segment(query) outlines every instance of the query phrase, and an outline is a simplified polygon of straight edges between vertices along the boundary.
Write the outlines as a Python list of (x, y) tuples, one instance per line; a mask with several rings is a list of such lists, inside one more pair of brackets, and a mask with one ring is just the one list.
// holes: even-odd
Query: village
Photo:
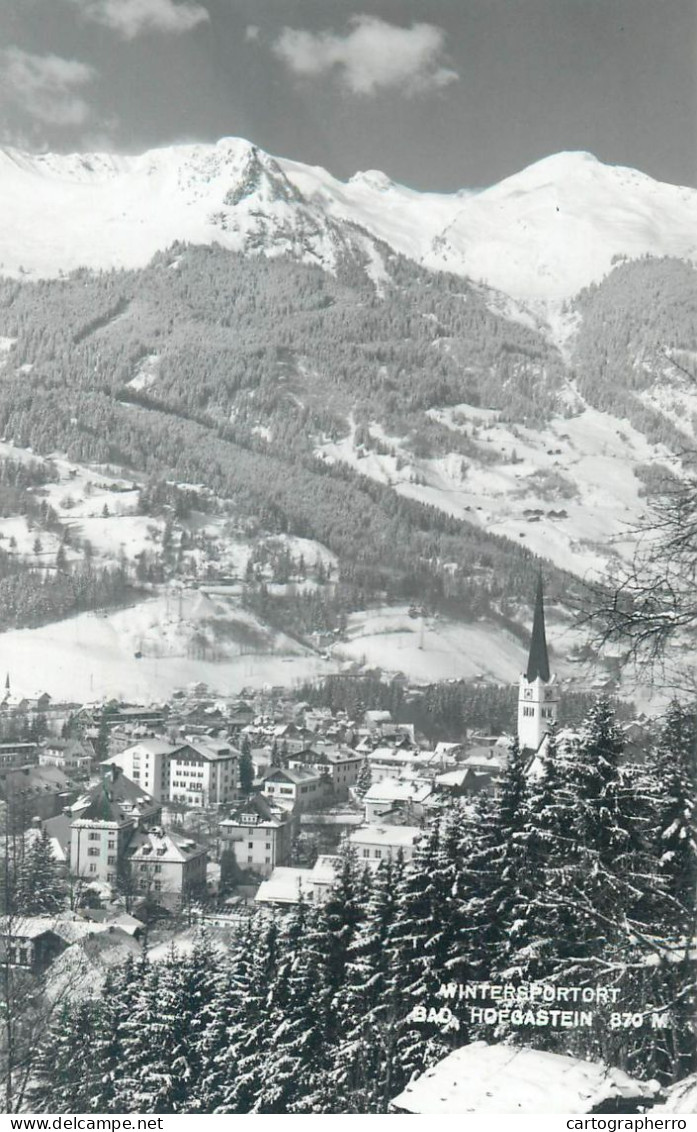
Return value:
[[(513, 789), (547, 790), (559, 743), (574, 741), (572, 732), (558, 724), (562, 690), (549, 664), (541, 577), (538, 584), (526, 671), (519, 676), (516, 735), (487, 735), (473, 728), (434, 743), (384, 708), (365, 707), (354, 714), (314, 705), (280, 687), (219, 697), (202, 682), (176, 692), (163, 704), (54, 704), (47, 693), (16, 701), (8, 678), (0, 723), (19, 737), (0, 742), (0, 790), (4, 860), (0, 945), (4, 967), (16, 988), (38, 986), (47, 1024), (62, 1004), (72, 1012), (109, 995), (114, 978), (126, 988), (152, 970), (154, 980), (169, 978), (187, 962), (213, 979), (213, 968), (247, 941), (255, 954), (285, 921), (289, 940), (309, 909), (347, 916), (351, 903), (341, 884), (356, 884), (360, 875), (377, 897), (397, 869), (408, 893), (411, 873), (418, 892), (433, 867), (448, 870), (445, 830), (480, 826), (482, 815), (505, 807)], [(551, 1104), (550, 1112), (638, 1112), (669, 1097), (657, 1084), (604, 1065), (531, 1045), (519, 1048), (502, 1081), (498, 1066), (510, 1047), (476, 1039), (450, 1053), (386, 1101), (399, 1112), (486, 1111), (494, 1078), (497, 1112), (513, 1106)], [(459, 1027), (454, 1000), (481, 987), (481, 1000), (464, 1015), (482, 1034), (493, 1020), (524, 1028), (569, 1026), (578, 1034), (595, 1025), (594, 1010), (549, 1010), (549, 988), (563, 1005), (570, 993), (536, 976), (502, 1004), (503, 984), (433, 983), (431, 999), (416, 1003), (405, 1021), (413, 1027)], [(634, 763), (641, 762), (649, 736), (640, 719), (624, 723), (616, 739)], [(623, 992), (590, 987), (596, 1009), (613, 1011)], [(636, 1014), (642, 1026), (669, 1026), (672, 1013), (665, 1008), (656, 1015)], [(468, 971), (454, 942), (452, 971)], [(665, 947), (669, 967), (683, 952)], [(468, 869), (457, 844), (455, 868)], [(425, 961), (426, 953), (408, 951), (416, 965)], [(577, 989), (587, 1005), (589, 987)], [(20, 1015), (28, 1004), (12, 1000)], [(528, 1098), (531, 1077), (540, 1079)]]
[[(175, 693), (166, 703), (144, 705), (116, 702), (86, 705), (53, 702), (47, 692), (20, 699), (12, 695), (9, 676), (0, 710), (0, 728), (21, 738), (0, 741), (0, 805), (6, 873), (3, 942), (5, 961), (43, 975), (69, 947), (88, 951), (92, 978), (103, 979), (109, 966), (146, 947), (189, 947), (202, 924), (223, 939), (262, 908), (274, 917), (304, 901), (317, 905), (328, 898), (346, 851), (373, 873), (383, 861), (411, 860), (419, 840), (451, 807), (472, 805), (479, 794), (494, 794), (508, 763), (514, 736), (468, 729), (446, 741), (430, 742), (409, 723), (396, 722), (389, 710), (366, 707), (355, 719), (343, 711), (314, 707), (279, 686), (220, 697), (201, 681)], [(527, 668), (519, 683), (517, 741), (533, 774), (549, 730), (558, 720), (560, 689), (549, 667), (541, 585), (538, 592)], [(34, 913), (14, 897), (9, 875), (19, 876), (32, 852), (49, 869), (51, 894), (41, 894), (41, 866), (36, 867)], [(626, 744), (636, 758), (647, 732), (641, 720), (623, 724)]]

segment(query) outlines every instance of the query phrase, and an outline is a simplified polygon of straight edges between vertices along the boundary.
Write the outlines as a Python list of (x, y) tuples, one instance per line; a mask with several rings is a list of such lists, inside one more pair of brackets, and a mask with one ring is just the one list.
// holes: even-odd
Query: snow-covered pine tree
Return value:
[(520, 788), (517, 782), (511, 794), (502, 800), (501, 828), (508, 836), (502, 857), (501, 887), (497, 895), (496, 919), (504, 930), (497, 943), (494, 970), (500, 980), (524, 984), (547, 978), (555, 974), (570, 945), (575, 947), (572, 906), (559, 902), (577, 865), (577, 846), (569, 824), (574, 805), (565, 764), (554, 731), (550, 731), (537, 754), (535, 766), (527, 776), (524, 795), (518, 809), (513, 804)]
[(658, 859), (658, 870), (665, 883), (670, 901), (663, 927), (664, 934), (673, 933), (677, 939), (693, 939), (697, 931), (697, 719), (694, 712), (674, 700), (669, 706), (659, 740), (649, 756), (654, 788), (654, 852)]
[(327, 1068), (323, 1003), (317, 992), (321, 985), (323, 960), (322, 949), (326, 942), (318, 926), (317, 910), (308, 908), (301, 899), (293, 915), (290, 930), (284, 933), (277, 978), (270, 1004), (269, 1029), (266, 1047), (258, 1053), (262, 1056), (262, 1081), (252, 1112), (284, 1114), (323, 1111), (318, 1096), (322, 1094), (323, 1078)]
[(262, 1089), (271, 1022), (271, 998), (276, 977), (279, 928), (275, 922), (257, 916), (240, 935), (224, 970), (224, 981), (210, 1007), (211, 1018), (204, 1033), (205, 1046), (202, 1078), (204, 1085), (202, 1111), (221, 1113), (247, 1113), (251, 1111)]
[(356, 781), (355, 790), (355, 795), (362, 800), (372, 784), (372, 773), (369, 760), (366, 758), (362, 764)]
[(65, 906), (66, 898), (66, 887), (61, 875), (60, 866), (55, 857), (47, 834), (44, 829), (39, 837), (35, 838), (25, 852), (18, 869), (16, 892), (16, 903), (17, 911), (25, 915), (49, 915), (55, 913)]
[(391, 1093), (396, 1027), (388, 993), (390, 981), (390, 955), (387, 944), (396, 909), (398, 891), (404, 869), (401, 853), (397, 860), (383, 860), (375, 873), (364, 920), (360, 925), (348, 949), (344, 987), (337, 993), (335, 1009), (342, 1019), (342, 1036), (335, 1046), (329, 1076), (329, 1087), (334, 1097), (342, 1099), (342, 1112), (373, 1113), (386, 1112)]
[(132, 968), (134, 984), (129, 1004), (130, 1009), (121, 1016), (120, 1064), (118, 1072), (113, 1075), (113, 1112), (156, 1112), (155, 1106), (163, 1088), (161, 1079), (162, 1063), (159, 1057), (159, 1044), (162, 1039), (163, 1031), (169, 1024), (174, 1005), (171, 1000), (171, 987), (162, 1001), (160, 996), (161, 964), (149, 962), (145, 954)]
[(450, 1041), (443, 1031), (443, 1025), (434, 1019), (417, 1020), (414, 1014), (415, 1006), (436, 1011), (444, 1004), (439, 996), (440, 986), (448, 981), (448, 964), (452, 939), (450, 928), (452, 905), (450, 879), (444, 856), (439, 822), (435, 822), (417, 846), (412, 860), (405, 869), (397, 890), (396, 914), (388, 935), (387, 946), (390, 962), (390, 976), (386, 996), (387, 1007), (395, 1022), (395, 1054), (392, 1083), (399, 1089), (412, 1077), (449, 1051)]
[(37, 1112), (64, 1113), (85, 1113), (92, 1110), (92, 1099), (98, 1088), (99, 1069), (93, 1054), (93, 1042), (95, 1027), (96, 1003), (89, 1000), (81, 1003), (64, 1003), (51, 1021), (37, 1054), (28, 1097), (29, 1110)]

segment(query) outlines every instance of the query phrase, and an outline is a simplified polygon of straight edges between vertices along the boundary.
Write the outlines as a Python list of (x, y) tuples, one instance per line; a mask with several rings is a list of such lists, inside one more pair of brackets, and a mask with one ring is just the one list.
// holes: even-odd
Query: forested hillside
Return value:
[(574, 358), (579, 390), (593, 406), (626, 418), (654, 442), (664, 442), (680, 453), (685, 448), (685, 431), (695, 434), (697, 419), (693, 403), (694, 383), (697, 378), (697, 268), (686, 262), (671, 258), (655, 259), (648, 258), (619, 264), (601, 284), (588, 287), (577, 297), (575, 308), (582, 318), (574, 346)]
[[(453, 447), (453, 435), (423, 414), (431, 406), (499, 401), (513, 419), (535, 405), (542, 416), (552, 410), (563, 372), (558, 354), (536, 331), (492, 313), (478, 290), (453, 277), (431, 275), (392, 255), (392, 275), (379, 295), (369, 277), (349, 266), (339, 277), (286, 260), (249, 259), (215, 248), (179, 248), (157, 256), (145, 271), (92, 274), (81, 270), (62, 280), (0, 284), (0, 333), (5, 340), (0, 432), (14, 443), (44, 453), (62, 450), (73, 460), (109, 463), (208, 487), (263, 530), (315, 539), (339, 557), (342, 604), (357, 609), (376, 598), (419, 600), (466, 617), (483, 611), (504, 594), (529, 598), (536, 566), (530, 553), (428, 507), (401, 498), (344, 467), (331, 467), (312, 453), (316, 439), (346, 433), (349, 419), (383, 423), (410, 444)], [(462, 435), (460, 448), (476, 454), (476, 444)]]
[[(378, 602), (411, 602), (464, 619), (490, 614), (517, 619), (516, 602), (528, 603), (539, 563), (521, 544), (490, 534), (481, 516), (476, 525), (448, 513), (447, 501), (417, 502), (323, 454), (322, 445), (349, 437), (355, 448), (389, 455), (419, 484), (418, 460), (458, 458), (464, 478), (473, 467), (484, 474), (502, 460), (520, 464), (514, 448), (503, 455), (477, 427), (450, 427), (443, 411), (460, 405), (495, 414), (502, 429), (542, 430), (550, 420), (578, 412), (572, 389), (593, 406), (629, 420), (641, 432), (679, 448), (689, 416), (679, 398), (694, 368), (697, 333), (693, 301), (695, 269), (672, 259), (620, 263), (604, 282), (581, 293), (574, 308), (580, 324), (572, 345), (574, 369), (570, 371), (542, 324), (483, 287), (449, 274), (428, 272), (384, 248), (388, 272), (378, 282), (353, 257), (334, 274), (287, 258), (248, 257), (221, 249), (178, 244), (140, 270), (93, 273), (83, 269), (52, 281), (0, 280), (0, 437), (44, 455), (59, 451), (84, 464), (115, 464), (151, 481), (202, 484), (253, 537), (286, 534), (317, 541), (338, 558), (338, 574), (315, 593), (270, 593), (251, 570), (244, 595), (248, 607), (286, 631), (335, 630), (346, 613)], [(550, 592), (571, 596), (569, 578), (549, 567)], [(539, 494), (538, 479), (523, 465), (527, 476), (515, 490)], [(563, 459), (544, 473), (563, 483)]]

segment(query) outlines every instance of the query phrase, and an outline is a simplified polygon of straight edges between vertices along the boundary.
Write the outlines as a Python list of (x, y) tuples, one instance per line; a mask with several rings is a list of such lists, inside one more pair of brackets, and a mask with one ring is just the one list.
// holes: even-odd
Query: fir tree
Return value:
[(18, 872), (16, 898), (18, 912), (27, 915), (49, 915), (58, 911), (65, 905), (66, 889), (61, 873), (59, 865), (54, 856), (49, 837), (44, 829), (40, 836), (33, 841), (25, 853)]

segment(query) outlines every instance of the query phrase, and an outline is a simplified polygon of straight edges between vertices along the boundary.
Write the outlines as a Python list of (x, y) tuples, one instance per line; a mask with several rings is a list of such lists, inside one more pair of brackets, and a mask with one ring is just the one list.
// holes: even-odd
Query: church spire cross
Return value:
[(527, 682), (531, 682), (538, 678), (548, 683), (550, 679), (550, 670), (545, 629), (544, 606), (542, 577), (540, 573), (537, 588), (530, 648), (526, 673)]

